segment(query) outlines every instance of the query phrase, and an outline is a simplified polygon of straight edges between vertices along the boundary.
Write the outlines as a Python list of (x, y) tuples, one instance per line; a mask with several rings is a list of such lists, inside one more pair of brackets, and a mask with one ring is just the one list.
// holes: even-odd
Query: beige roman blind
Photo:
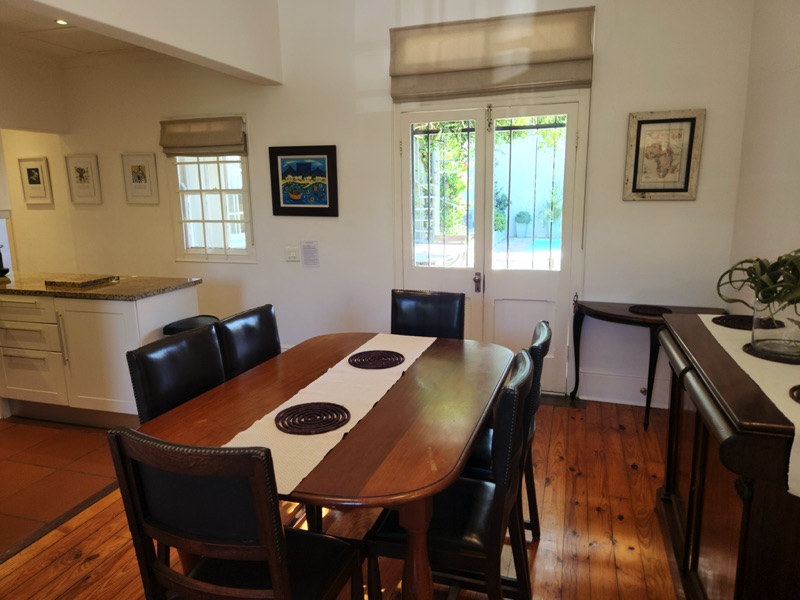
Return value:
[(594, 7), (524, 14), (503, 17), (396, 28), (390, 30), (391, 48), (390, 68), (392, 97), (396, 101), (449, 98), (510, 92), (514, 91), (590, 87), (592, 74)]
[(247, 146), (244, 119), (238, 115), (231, 117), (219, 117), (162, 121), (160, 143), (167, 156), (211, 156), (234, 155), (247, 155)]

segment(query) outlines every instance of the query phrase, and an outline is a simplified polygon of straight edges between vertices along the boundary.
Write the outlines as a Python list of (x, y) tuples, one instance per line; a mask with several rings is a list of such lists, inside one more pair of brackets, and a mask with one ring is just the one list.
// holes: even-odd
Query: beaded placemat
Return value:
[(636, 314), (651, 316), (659, 316), (665, 314), (672, 313), (671, 309), (667, 307), (652, 305), (633, 305), (629, 307), (629, 311)]
[(406, 358), (401, 353), (387, 350), (371, 350), (354, 354), (348, 358), (349, 364), (357, 368), (368, 369), (381, 369), (390, 368), (402, 364)]
[(793, 386), (789, 391), (789, 394), (791, 398), (797, 402), (800, 402), (800, 385), (795, 385), (797, 386)]
[(729, 328), (743, 330), (751, 330), (753, 325), (753, 319), (752, 315), (730, 315), (727, 314), (721, 315), (712, 318), (712, 322), (718, 325)]
[(280, 411), (275, 417), (275, 424), (280, 431), (291, 434), (310, 435), (328, 432), (340, 428), (350, 420), (350, 413), (347, 408), (337, 404), (324, 402), (316, 402), (295, 405)]
[(744, 352), (752, 356), (771, 361), (786, 364), (800, 364), (800, 358), (790, 358), (783, 355), (769, 352), (764, 352), (758, 351), (753, 348), (751, 343), (747, 343), (742, 348)]

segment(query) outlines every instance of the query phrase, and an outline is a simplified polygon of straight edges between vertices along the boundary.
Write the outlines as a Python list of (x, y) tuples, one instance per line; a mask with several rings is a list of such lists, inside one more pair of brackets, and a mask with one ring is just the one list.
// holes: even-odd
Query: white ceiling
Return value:
[(63, 26), (56, 24), (54, 18), (31, 12), (0, 2), (0, 45), (6, 46), (56, 59), (65, 59), (93, 54), (111, 52), (130, 49), (137, 46), (69, 25)]

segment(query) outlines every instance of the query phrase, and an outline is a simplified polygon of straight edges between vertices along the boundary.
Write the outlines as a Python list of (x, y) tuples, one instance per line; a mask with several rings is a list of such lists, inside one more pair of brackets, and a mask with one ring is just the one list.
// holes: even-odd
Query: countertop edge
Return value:
[[(173, 278), (141, 277), (145, 282), (145, 289), (140, 290), (114, 291), (122, 284), (128, 284), (139, 278), (135, 276), (122, 277), (117, 282), (82, 288), (52, 286), (40, 289), (35, 287), (27, 288), (4, 288), (0, 285), (0, 295), (41, 296), (45, 297), (102, 300), (121, 301), (135, 301), (195, 286), (201, 284), (203, 280), (199, 278)], [(164, 280), (163, 285), (159, 284), (159, 279)]]

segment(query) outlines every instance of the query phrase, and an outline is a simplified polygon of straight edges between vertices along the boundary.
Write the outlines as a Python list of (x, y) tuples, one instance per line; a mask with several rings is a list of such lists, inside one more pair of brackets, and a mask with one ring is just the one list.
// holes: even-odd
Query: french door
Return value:
[(402, 213), (402, 266), (399, 284), (405, 288), (464, 292), (467, 298), (466, 338), (491, 341), (516, 350), (528, 346), (535, 323), (542, 319), (550, 321), (554, 336), (542, 376), (543, 389), (566, 394), (568, 346), (572, 296), (579, 288), (580, 280), (586, 125), (588, 118), (588, 90), (546, 100), (531, 96), (516, 104), (501, 98), (476, 104), (399, 107), (397, 113), (397, 134), (400, 140), (400, 202)]

